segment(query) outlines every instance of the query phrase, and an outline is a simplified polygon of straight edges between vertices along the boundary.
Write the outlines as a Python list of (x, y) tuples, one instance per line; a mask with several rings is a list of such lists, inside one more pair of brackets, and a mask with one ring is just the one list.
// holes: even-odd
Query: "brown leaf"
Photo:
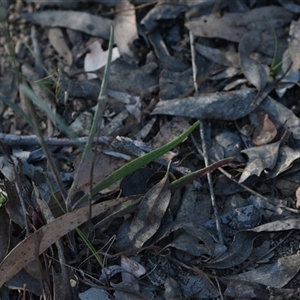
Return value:
[[(41, 254), (61, 237), (73, 230), (80, 225), (87, 221), (90, 217), (90, 207), (85, 207), (66, 214), (45, 225), (41, 228), (18, 244), (15, 248), (11, 250), (0, 264), (0, 288), (10, 279), (29, 263), (29, 262), (34, 260), (36, 256)], [(127, 201), (127, 198), (122, 198), (105, 201), (92, 206), (92, 213), (91, 218), (105, 212), (110, 208), (114, 206)]]
[(72, 66), (73, 62), (73, 57), (71, 52), (65, 40), (62, 30), (58, 28), (50, 28), (48, 33), (48, 37), (50, 42), (56, 51), (58, 52), (59, 56), (63, 57), (68, 66)]
[(256, 128), (253, 133), (253, 143), (258, 146), (260, 145), (264, 145), (270, 142), (275, 138), (277, 134), (277, 130), (274, 124), (269, 118), (268, 114), (264, 111), (257, 111), (257, 112), (252, 113), (256, 115), (257, 120), (257, 124)]
[(173, 139), (177, 137), (189, 128), (190, 126), (186, 119), (180, 117), (176, 117), (172, 119), (172, 121), (164, 123), (160, 128), (159, 132), (157, 134), (152, 140), (152, 145), (153, 145), (155, 149), (167, 143)]
[[(91, 151), (88, 156), (83, 163), (82, 167), (79, 170), (79, 159), (75, 162), (74, 171), (79, 173), (79, 176), (76, 188), (76, 192), (81, 191), (89, 191), (90, 187), (91, 175), (91, 169), (94, 163), (92, 178), (93, 180), (93, 186), (105, 179), (109, 175), (115, 170), (124, 165), (126, 162), (125, 160), (101, 153), (98, 155), (96, 155)], [(101, 191), (104, 193), (118, 188), (119, 184), (120, 183), (116, 183), (108, 189)]]
[(116, 13), (114, 21), (115, 37), (115, 42), (118, 48), (120, 55), (123, 56), (133, 58), (134, 54), (132, 50), (132, 45), (134, 40), (138, 38), (137, 26), (136, 21), (134, 6), (127, 0), (118, 0), (116, 8), (117, 13)]

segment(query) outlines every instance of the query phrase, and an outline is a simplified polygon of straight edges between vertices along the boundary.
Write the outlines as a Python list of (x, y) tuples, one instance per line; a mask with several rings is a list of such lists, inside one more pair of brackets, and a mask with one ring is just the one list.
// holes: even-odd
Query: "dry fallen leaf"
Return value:
[(277, 134), (277, 130), (274, 124), (269, 118), (268, 114), (266, 112), (259, 110), (261, 111), (257, 111), (252, 114), (252, 119), (255, 115), (257, 123), (253, 125), (256, 127), (253, 133), (253, 143), (258, 146), (263, 145), (264, 145), (270, 142), (275, 138)]
[(288, 48), (291, 58), (293, 62), (293, 66), (298, 70), (300, 69), (300, 56), (299, 52), (300, 42), (300, 22), (298, 21), (292, 21), (291, 24), (289, 34), (290, 36), (289, 40), (289, 44)]
[(266, 86), (269, 74), (269, 69), (267, 66), (253, 60), (249, 56), (261, 43), (261, 35), (260, 31), (255, 31), (253, 30), (246, 33), (242, 38), (239, 45), (239, 52), (240, 62), (241, 68), (245, 76), (249, 81), (252, 84), (257, 88), (258, 92), (262, 91), (265, 86)]
[[(93, 72), (101, 68), (106, 65), (108, 57), (108, 50), (104, 51), (103, 50), (101, 45), (99, 41), (95, 39), (88, 47), (89, 51), (86, 55), (84, 61), (84, 68), (85, 72)], [(116, 47), (112, 49), (112, 61), (116, 60), (120, 56), (117, 48)], [(88, 76), (89, 79), (93, 79), (97, 78), (97, 74), (89, 73)]]
[(167, 143), (173, 139), (177, 137), (189, 128), (190, 126), (186, 119), (184, 118), (179, 117), (175, 117), (169, 122), (167, 122), (163, 124), (160, 128), (159, 132), (157, 134), (152, 140), (151, 144), (152, 144), (154, 148), (157, 148)]
[(37, 256), (41, 254), (61, 237), (65, 235), (88, 220), (93, 217), (105, 212), (110, 208), (123, 202), (127, 202), (127, 198), (121, 198), (106, 201), (92, 206), (92, 213), (90, 217), (90, 207), (85, 207), (66, 214), (45, 225), (35, 232), (26, 238), (11, 250), (0, 264), (0, 288), (10, 279), (29, 263), (34, 260)]
[(117, 12), (115, 16), (114, 23), (115, 38), (115, 42), (118, 48), (120, 55), (125, 57), (134, 58), (134, 54), (132, 50), (132, 45), (134, 40), (138, 39), (137, 25), (136, 22), (135, 9), (133, 5), (127, 0), (118, 0), (117, 3), (116, 10)]
[(71, 52), (65, 40), (62, 30), (58, 28), (50, 28), (48, 33), (48, 37), (50, 42), (56, 51), (58, 52), (59, 56), (63, 57), (68, 66), (72, 66), (73, 62), (73, 57)]
[(281, 257), (274, 263), (259, 267), (253, 270), (242, 273), (237, 275), (225, 277), (228, 279), (234, 279), (248, 281), (258, 283), (267, 286), (275, 288), (282, 288), (297, 274), (300, 269), (300, 264), (299, 266), (300, 258), (300, 254), (296, 254), (294, 255), (290, 255), (286, 257)]
[(243, 117), (251, 112), (255, 108), (251, 106), (251, 104), (255, 97), (255, 90), (250, 88), (245, 88), (245, 89), (228, 92), (224, 92), (205, 94), (195, 97), (182, 98), (166, 101), (160, 101), (156, 106), (152, 114), (164, 114), (168, 115), (189, 117), (199, 119), (211, 119), (232, 120), (236, 120)]
[(220, 38), (225, 39), (229, 41), (235, 42), (239, 42), (243, 36), (248, 30), (246, 26), (242, 26), (236, 27), (234, 23), (234, 19), (236, 19), (239, 14), (237, 13), (225, 13), (222, 17), (218, 17), (214, 14), (207, 15), (192, 19), (186, 22), (185, 26), (196, 36), (211, 38)]
[(56, 10), (46, 10), (48, 11), (43, 11), (31, 13), (21, 13), (20, 16), (28, 21), (33, 23), (51, 27), (62, 27), (80, 31), (84, 32), (93, 36), (101, 37), (109, 40), (110, 28), (113, 24), (112, 20), (84, 12), (73, 11), (69, 10), (62, 11)]
[(299, 209), (300, 209), (300, 187), (298, 187), (296, 191), (296, 197), (297, 201), (296, 202), (296, 208)]
[(273, 143), (267, 145), (259, 146), (242, 150), (241, 152), (246, 154), (249, 159), (247, 165), (244, 170), (239, 180), (240, 183), (244, 182), (247, 178), (254, 175), (259, 176), (264, 170), (267, 171), (267, 170), (272, 171), (276, 164), (280, 145), (280, 141)]
[[(122, 166), (127, 162), (126, 160), (102, 153), (95, 155), (91, 150), (89, 154), (84, 161), (81, 169), (78, 169), (80, 160), (78, 156), (74, 166), (74, 171), (79, 173), (78, 181), (76, 187), (76, 193), (80, 191), (89, 192), (90, 188), (91, 177), (93, 181), (92, 185), (93, 187), (98, 183), (102, 181), (109, 175), (114, 171)], [(105, 193), (112, 190), (117, 189), (119, 185), (119, 181), (108, 188), (100, 192)], [(93, 165), (93, 173), (91, 173), (92, 167)]]
[(128, 234), (128, 236), (134, 246), (134, 247), (141, 248), (144, 244), (147, 241), (155, 234), (159, 227), (164, 214), (168, 206), (171, 197), (171, 193), (168, 185), (169, 181), (169, 172), (167, 172), (163, 179), (159, 183), (154, 186), (147, 192), (139, 206), (137, 211), (132, 220)]

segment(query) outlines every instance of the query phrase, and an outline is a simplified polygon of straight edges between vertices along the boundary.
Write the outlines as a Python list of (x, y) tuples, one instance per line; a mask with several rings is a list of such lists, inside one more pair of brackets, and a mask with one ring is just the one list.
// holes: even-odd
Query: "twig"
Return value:
[[(212, 183), (211, 174), (209, 173), (208, 172), (207, 177), (210, 193), (213, 210), (216, 221), (216, 227), (218, 234), (219, 243), (222, 245), (224, 244), (223, 237), (221, 229), (219, 216), (217, 206), (216, 204), (214, 191)], [(193, 74), (193, 78), (196, 98), (199, 94), (198, 87), (196, 79), (197, 73), (197, 69), (195, 61), (195, 60), (194, 38), (192, 33), (190, 30), (190, 43), (192, 59)], [(203, 121), (201, 121), (199, 127), (200, 125), (200, 133), (202, 144), (203, 155), (205, 164), (206, 168), (209, 164), (207, 153), (205, 138), (204, 131), (204, 126)]]
[(219, 293), (221, 300), (225, 300), (224, 299), (220, 285), (219, 281), (216, 275), (215, 278), (215, 279)]
[[(40, 145), (39, 139), (36, 135), (20, 136), (21, 135), (6, 134), (0, 133), (0, 140), (4, 145), (11, 146), (31, 146)], [(44, 138), (45, 142), (48, 146), (73, 146), (75, 147), (80, 145), (78, 145), (79, 143), (82, 147), (87, 143), (88, 137), (84, 137), (78, 138), (75, 140), (67, 138), (58, 138), (52, 137), (50, 138)], [(94, 143), (104, 144), (106, 145), (110, 143), (111, 139), (107, 137), (103, 136), (94, 139)]]

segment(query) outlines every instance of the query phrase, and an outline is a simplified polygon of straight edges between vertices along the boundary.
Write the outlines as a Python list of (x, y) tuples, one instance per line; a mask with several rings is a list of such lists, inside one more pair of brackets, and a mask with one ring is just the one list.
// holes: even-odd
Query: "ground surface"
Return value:
[[(300, 76), (299, 37), (299, 23), (300, 5), (295, 1), (149, 1), (145, 0), (53, 1), (0, 1), (1, 34), (0, 39), (1, 182), (0, 215), (0, 288), (0, 299), (284, 299), (300, 299), (299, 185), (300, 131), (299, 80)], [(114, 26), (114, 43), (109, 71), (104, 71), (109, 55), (109, 40)], [(212, 165), (209, 179), (203, 171), (192, 177), (183, 176)], [(172, 141), (178, 146), (168, 148), (156, 157), (156, 150)], [(186, 140), (180, 136), (194, 124), (195, 129)], [(102, 91), (105, 97), (98, 96), (108, 73), (108, 80)], [(93, 117), (99, 125), (92, 127)], [(94, 140), (89, 145), (88, 135)]]

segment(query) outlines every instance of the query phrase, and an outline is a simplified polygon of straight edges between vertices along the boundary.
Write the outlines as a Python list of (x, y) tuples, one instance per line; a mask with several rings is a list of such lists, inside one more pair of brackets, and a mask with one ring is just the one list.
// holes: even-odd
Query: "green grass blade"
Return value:
[[(98, 101), (90, 133), (87, 142), (85, 146), (80, 160), (78, 169), (81, 169), (86, 158), (87, 158), (88, 154), (91, 149), (98, 126), (100, 120), (102, 116), (105, 104), (104, 101), (109, 74), (110, 67), (112, 55), (112, 51), (114, 39), (114, 34), (113, 27), (111, 27), (110, 37), (108, 51), (108, 58), (107, 63), (105, 67), (104, 75), (101, 86), (100, 92), (98, 97)], [(68, 210), (70, 208), (71, 198), (76, 187), (78, 180), (80, 174), (76, 173), (72, 184), (69, 190), (66, 202)]]
[(61, 117), (57, 114), (54, 113), (40, 97), (35, 94), (27, 85), (23, 84), (21, 84), (19, 88), (21, 92), (22, 92), (36, 105), (41, 108), (54, 123), (57, 124), (57, 127), (70, 138), (76, 139), (77, 137), (75, 133), (71, 130), (68, 127)]
[[(164, 154), (172, 149), (183, 141), (200, 123), (200, 121), (196, 121), (189, 129), (170, 142), (164, 145), (159, 148), (154, 150), (143, 156), (137, 158), (115, 171), (104, 180), (100, 183), (95, 186), (92, 190), (92, 195), (94, 195), (126, 176), (132, 173), (137, 170), (153, 161)], [(84, 195), (78, 202), (85, 201), (88, 197), (88, 195)]]

